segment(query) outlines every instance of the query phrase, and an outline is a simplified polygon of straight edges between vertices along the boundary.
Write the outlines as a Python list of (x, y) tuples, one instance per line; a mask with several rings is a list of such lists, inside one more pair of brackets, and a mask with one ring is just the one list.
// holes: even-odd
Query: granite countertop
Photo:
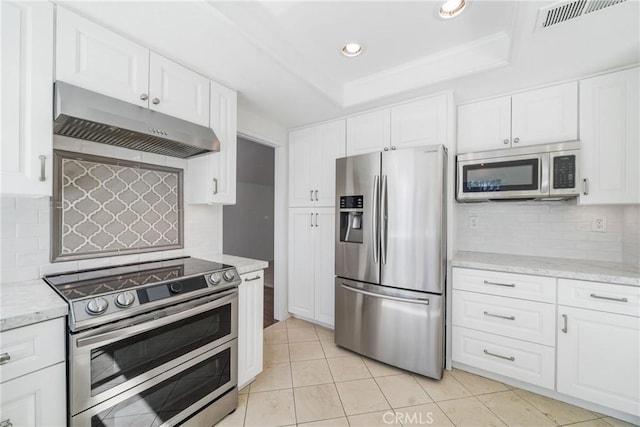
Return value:
[(12, 283), (3, 283), (0, 287), (0, 331), (4, 331), (55, 318), (66, 316), (68, 312), (68, 307), (66, 302), (52, 289), (41, 279), (31, 281)]
[(540, 257), (490, 253), (458, 251), (450, 262), (453, 267), (462, 267), (516, 273), (555, 277), (636, 286), (640, 286), (640, 268), (619, 263), (588, 260)]
[(201, 257), (204, 259), (231, 265), (235, 267), (240, 275), (267, 268), (270, 264), (266, 261), (246, 258), (231, 255), (220, 254), (216, 255)]

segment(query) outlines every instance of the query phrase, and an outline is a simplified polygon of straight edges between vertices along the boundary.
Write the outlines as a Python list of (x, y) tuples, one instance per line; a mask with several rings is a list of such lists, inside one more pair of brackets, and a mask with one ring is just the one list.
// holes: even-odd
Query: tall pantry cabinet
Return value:
[(335, 230), (335, 159), (345, 156), (345, 120), (339, 120), (311, 127), (291, 131), (289, 135), (289, 284), (289, 312), (296, 316), (331, 327), (334, 325), (334, 262)]

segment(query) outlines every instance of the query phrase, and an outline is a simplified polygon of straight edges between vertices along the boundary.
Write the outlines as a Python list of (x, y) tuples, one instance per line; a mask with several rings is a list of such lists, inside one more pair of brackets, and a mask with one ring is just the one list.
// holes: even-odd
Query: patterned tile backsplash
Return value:
[(52, 261), (108, 256), (118, 254), (183, 248), (182, 231), (182, 170), (143, 163), (139, 163), (92, 155), (56, 150), (54, 154), (54, 184)]

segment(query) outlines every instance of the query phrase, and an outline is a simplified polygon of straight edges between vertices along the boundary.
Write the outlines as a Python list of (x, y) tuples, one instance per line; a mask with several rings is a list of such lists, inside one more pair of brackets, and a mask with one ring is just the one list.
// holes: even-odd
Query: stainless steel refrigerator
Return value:
[(336, 163), (336, 185), (335, 310), (335, 341), (338, 345), (382, 362), (437, 379), (441, 379), (444, 362), (444, 328), (446, 257), (446, 149), (440, 145), (361, 155), (338, 159)]

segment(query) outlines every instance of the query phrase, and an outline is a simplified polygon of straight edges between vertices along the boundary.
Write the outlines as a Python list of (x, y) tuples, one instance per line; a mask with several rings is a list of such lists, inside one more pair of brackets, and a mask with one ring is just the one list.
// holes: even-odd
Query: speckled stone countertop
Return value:
[(450, 262), (453, 267), (460, 267), (545, 276), (628, 285), (635, 286), (640, 286), (640, 268), (618, 263), (572, 259), (539, 257), (504, 254), (458, 251)]
[(42, 280), (35, 280), (31, 281), (10, 283), (2, 283), (0, 286), (0, 331), (3, 331), (20, 327), (67, 315), (68, 311), (67, 303), (52, 289)]
[(207, 256), (201, 258), (208, 260), (222, 263), (234, 266), (238, 272), (238, 274), (243, 274), (267, 268), (270, 264), (266, 261), (265, 261), (235, 256), (222, 254)]

